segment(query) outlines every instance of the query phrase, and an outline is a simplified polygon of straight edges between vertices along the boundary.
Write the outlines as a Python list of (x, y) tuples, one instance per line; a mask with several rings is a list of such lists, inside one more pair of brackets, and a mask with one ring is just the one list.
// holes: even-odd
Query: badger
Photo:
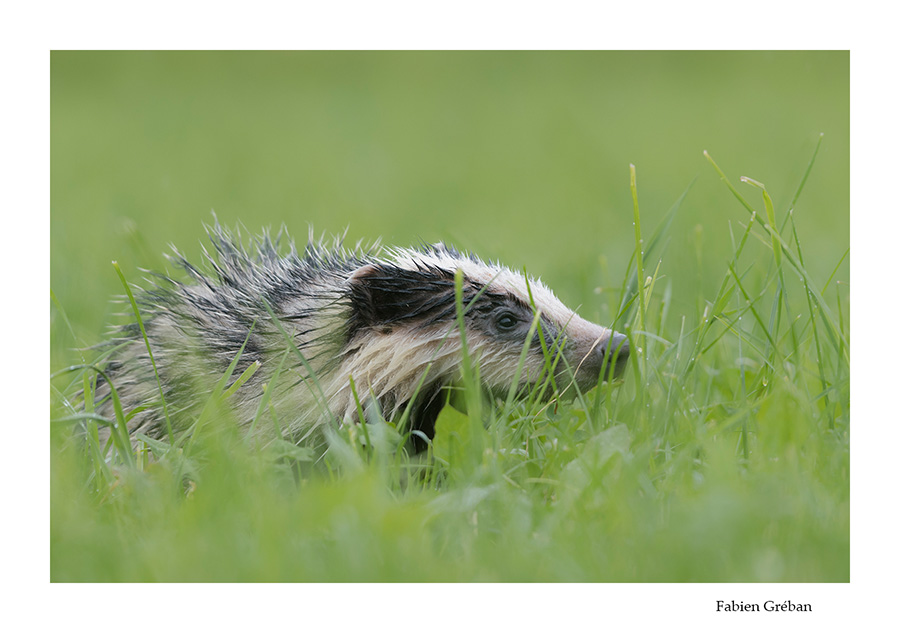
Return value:
[[(213, 384), (238, 359), (232, 375), (252, 374), (226, 399), (238, 422), (259, 435), (274, 425), (259, 421), (262, 400), (267, 406), (261, 417), (273, 416), (283, 437), (299, 444), (326, 424), (349, 424), (397, 419), (405, 413), (417, 448), (434, 436), (435, 422), (447, 399), (443, 394), (460, 383), (464, 343), (483, 389), (493, 393), (525, 392), (550, 374), (558, 392), (585, 391), (622, 373), (630, 351), (626, 336), (579, 317), (538, 280), (439, 243), (411, 248), (345, 247), (341, 238), (316, 240), (312, 234), (302, 255), (283, 230), (274, 238), (266, 231), (246, 245), (239, 235), (216, 223), (206, 227), (214, 252), (204, 249), (204, 264), (194, 266), (174, 248), (168, 259), (183, 270), (182, 281), (158, 272), (135, 294), (140, 320), (118, 329), (108, 345), (105, 369), (96, 389), (97, 412), (111, 420), (114, 416), (110, 382), (129, 418), (128, 432), (162, 439), (172, 427), (183, 431), (197, 415)], [(464, 331), (458, 326), (457, 271), (461, 274)], [(279, 248), (286, 237), (289, 249)]]

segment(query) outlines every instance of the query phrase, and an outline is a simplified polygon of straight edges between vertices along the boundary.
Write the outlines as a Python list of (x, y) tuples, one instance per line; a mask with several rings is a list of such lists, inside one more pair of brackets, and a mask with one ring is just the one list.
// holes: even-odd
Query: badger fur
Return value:
[[(328, 245), (311, 237), (303, 255), (291, 243), (287, 254), (280, 254), (278, 242), (265, 234), (248, 247), (217, 223), (208, 230), (216, 254), (206, 253), (206, 266), (198, 269), (177, 252), (170, 259), (188, 273), (186, 283), (160, 274), (136, 296), (157, 372), (137, 323), (121, 328), (112, 342), (105, 373), (114, 386), (126, 412), (142, 406), (129, 422), (129, 431), (160, 438), (166, 434), (167, 416), (178, 431), (197, 415), (212, 385), (241, 352), (233, 378), (256, 362), (259, 369), (228, 399), (240, 424), (251, 425), (265, 389), (271, 390), (269, 403), (285, 435), (298, 443), (326, 423), (357, 423), (360, 404), (366, 418), (395, 419), (411, 405), (410, 427), (433, 438), (435, 420), (445, 401), (441, 390), (459, 381), (462, 355), (455, 294), (455, 272), (461, 270), (467, 348), (485, 388), (505, 395), (511, 387), (537, 308), (544, 345), (536, 331), (521, 371), (519, 386), (526, 388), (545, 374), (545, 347), (561, 355), (555, 366), (556, 386), (563, 392), (575, 384), (583, 391), (622, 371), (629, 351), (625, 336), (580, 318), (539, 281), (438, 243), (410, 249), (344, 248), (338, 240)], [(97, 390), (99, 414), (113, 418), (108, 385), (102, 380)], [(273, 424), (257, 422), (253, 433), (262, 433)], [(166, 408), (159, 397), (161, 384)]]

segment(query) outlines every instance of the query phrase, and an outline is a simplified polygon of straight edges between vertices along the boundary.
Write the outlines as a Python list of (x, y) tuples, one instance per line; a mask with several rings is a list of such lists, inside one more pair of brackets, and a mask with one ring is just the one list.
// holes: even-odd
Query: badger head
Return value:
[[(362, 400), (375, 400), (389, 418), (407, 405), (418, 388), (412, 419), (414, 427), (433, 437), (434, 422), (443, 402), (438, 394), (443, 387), (458, 381), (462, 360), (455, 291), (455, 272), (462, 271), (467, 347), (478, 367), (482, 386), (495, 393), (504, 394), (513, 386), (524, 346), (533, 331), (517, 387), (522, 390), (546, 377), (547, 350), (555, 360), (554, 379), (560, 392), (573, 394), (573, 383), (583, 392), (623, 372), (630, 350), (626, 336), (583, 319), (565, 305), (538, 280), (531, 279), (500, 265), (489, 264), (439, 244), (420, 250), (390, 250), (388, 258), (367, 263), (354, 271), (348, 279), (350, 312), (341, 365), (343, 379), (353, 376)], [(345, 417), (355, 418), (355, 402), (347, 404)], [(537, 313), (540, 317), (540, 332), (530, 329)]]

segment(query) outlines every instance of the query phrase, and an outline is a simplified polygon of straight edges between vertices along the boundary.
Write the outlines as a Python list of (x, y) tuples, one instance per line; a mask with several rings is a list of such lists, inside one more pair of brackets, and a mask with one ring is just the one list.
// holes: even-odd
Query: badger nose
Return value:
[(628, 340), (626, 336), (614, 331), (610, 337), (604, 345), (597, 348), (597, 352), (606, 359), (607, 366), (606, 375), (616, 377), (622, 374), (626, 365), (630, 350)]

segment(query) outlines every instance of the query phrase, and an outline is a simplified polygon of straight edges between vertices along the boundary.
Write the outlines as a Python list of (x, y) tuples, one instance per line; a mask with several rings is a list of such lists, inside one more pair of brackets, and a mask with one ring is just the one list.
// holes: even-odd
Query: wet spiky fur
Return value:
[[(412, 403), (411, 426), (429, 437), (442, 404), (441, 389), (458, 381), (461, 363), (461, 343), (457, 320), (454, 276), (457, 269), (463, 272), (463, 293), (468, 351), (478, 364), (483, 385), (504, 394), (511, 386), (534, 315), (532, 301), (541, 314), (541, 329), (549, 347), (563, 352), (556, 376), (560, 385), (575, 383), (585, 390), (598, 383), (601, 372), (620, 371), (628, 352), (625, 337), (578, 317), (538, 281), (439, 244), (413, 249), (343, 248), (338, 240), (330, 246), (311, 238), (302, 256), (291, 243), (287, 254), (279, 254), (278, 241), (263, 235), (249, 248), (218, 224), (208, 230), (216, 254), (207, 253), (205, 270), (196, 267), (176, 252), (172, 260), (187, 272), (187, 282), (157, 275), (151, 288), (138, 293), (138, 302), (159, 375), (158, 383), (142, 336), (135, 324), (119, 330), (106, 370), (127, 410), (146, 405), (129, 423), (129, 430), (159, 437), (166, 431), (166, 415), (179, 430), (189, 424), (212, 386), (244, 346), (234, 374), (235, 378), (254, 362), (260, 367), (229, 400), (239, 421), (249, 425), (256, 415), (264, 388), (271, 390), (270, 404), (288, 437), (299, 442), (324, 423), (355, 423), (361, 405), (367, 418), (396, 418)], [(545, 368), (545, 357), (536, 334), (522, 368), (520, 385), (533, 384)], [(98, 410), (112, 418), (108, 399)], [(272, 425), (258, 422), (254, 432), (263, 433)], [(159, 383), (162, 387), (167, 410), (160, 406)], [(108, 395), (108, 385), (100, 384), (98, 396)]]

